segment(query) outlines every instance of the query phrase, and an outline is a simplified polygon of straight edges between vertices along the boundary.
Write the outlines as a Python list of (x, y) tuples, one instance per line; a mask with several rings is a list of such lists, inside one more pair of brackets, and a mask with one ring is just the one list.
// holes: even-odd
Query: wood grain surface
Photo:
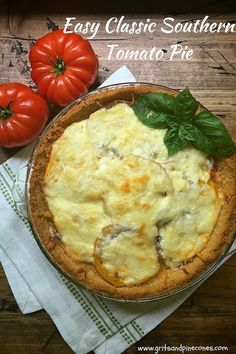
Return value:
[[(95, 11), (77, 10), (76, 6), (71, 14), (83, 23), (89, 20), (100, 21), (101, 29), (91, 43), (99, 58), (100, 65), (98, 78), (95, 86), (102, 82), (114, 71), (124, 64), (132, 71), (138, 81), (152, 82), (178, 89), (188, 86), (202, 104), (221, 117), (236, 143), (236, 33), (199, 34), (183, 33), (165, 35), (158, 30), (156, 33), (133, 36), (122, 34), (107, 35), (104, 30), (104, 24), (111, 15), (103, 13), (100, 7), (99, 16)], [(228, 346), (228, 353), (236, 353), (236, 256), (233, 256), (209, 279), (173, 314), (136, 344), (127, 350), (127, 354), (138, 353), (137, 346), (186, 345), (207, 346)], [(30, 77), (28, 50), (38, 37), (57, 26), (62, 27), (65, 22), (65, 9), (56, 11), (51, 8), (47, 11), (29, 11), (29, 6), (20, 8), (20, 2), (0, 2), (0, 82), (17, 81), (35, 87)], [(23, 316), (18, 308), (6, 279), (3, 269), (0, 266), (0, 354), (73, 353), (65, 343), (48, 315), (43, 311)], [(209, 14), (209, 21), (236, 23), (236, 10), (235, 1), (202, 1), (190, 2), (189, 8), (181, 1), (184, 11), (179, 8), (168, 12), (168, 15), (175, 14), (176, 21), (195, 21)], [(116, 43), (123, 49), (140, 49), (156, 47), (160, 48), (166, 53), (162, 61), (140, 61), (108, 60), (108, 51), (107, 44)], [(189, 61), (178, 59), (169, 61), (170, 46), (179, 43), (187, 45), (194, 50), (193, 60)], [(147, 10), (143, 11), (144, 15), (137, 9), (136, 15), (129, 11), (124, 11), (127, 22), (149, 18), (156, 22), (160, 29), (164, 16), (159, 12), (146, 14)], [(11, 156), (19, 149), (8, 149), (0, 148), (0, 164)], [(155, 351), (145, 351), (150, 354)]]

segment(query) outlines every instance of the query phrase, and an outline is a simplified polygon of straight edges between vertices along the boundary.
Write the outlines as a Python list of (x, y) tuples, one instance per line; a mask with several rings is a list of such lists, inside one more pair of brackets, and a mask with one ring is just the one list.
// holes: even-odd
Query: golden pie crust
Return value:
[[(101, 107), (109, 107), (119, 102), (131, 103), (141, 94), (149, 92), (163, 92), (174, 96), (178, 95), (176, 91), (155, 85), (142, 84), (117, 86), (95, 91), (72, 105), (67, 111), (57, 117), (41, 137), (32, 157), (28, 183), (28, 209), (29, 219), (37, 241), (52, 263), (65, 275), (77, 284), (80, 284), (99, 293), (117, 298), (130, 299), (151, 298), (162, 294), (171, 293), (200, 275), (201, 272), (216, 261), (228, 248), (233, 240), (236, 227), (236, 156), (215, 160), (212, 175), (217, 191), (222, 195), (222, 205), (214, 229), (209, 240), (203, 250), (185, 264), (175, 268), (169, 268), (163, 262), (159, 271), (154, 277), (139, 285), (125, 286), (116, 286), (112, 285), (101, 277), (93, 264), (80, 262), (78, 255), (72, 248), (61, 241), (59, 237), (43, 191), (43, 182), (53, 143), (59, 138), (67, 127), (74, 122), (86, 119)], [(201, 104), (199, 110), (206, 110)]]

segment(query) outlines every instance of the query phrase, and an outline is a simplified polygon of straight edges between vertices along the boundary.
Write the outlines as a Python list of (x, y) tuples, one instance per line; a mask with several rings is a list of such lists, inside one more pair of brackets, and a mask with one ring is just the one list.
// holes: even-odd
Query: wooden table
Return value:
[[(179, 89), (189, 86), (194, 95), (209, 109), (220, 116), (236, 141), (236, 33), (197, 34), (183, 33), (165, 35), (158, 30), (155, 34), (144, 34), (137, 37), (119, 33), (107, 36), (103, 28), (91, 42), (99, 58), (100, 64), (97, 85), (123, 64), (127, 65), (134, 74), (137, 80), (153, 82)], [(209, 279), (174, 313), (160, 325), (142, 339), (139, 343), (128, 349), (126, 353), (137, 353), (137, 345), (185, 345), (213, 345), (228, 346), (228, 353), (236, 353), (236, 256), (234, 256)], [(61, 11), (57, 8), (57, 15), (52, 7), (47, 11), (30, 12), (26, 4), (21, 11), (16, 9), (17, 3), (11, 2), (0, 5), (0, 82), (17, 81), (32, 85), (29, 72), (28, 51), (34, 40), (56, 26), (63, 26), (65, 19), (65, 8), (69, 14), (77, 17), (80, 22), (91, 20), (101, 21), (101, 27), (111, 15), (105, 14), (99, 6), (99, 15), (91, 8), (86, 13), (86, 7), (76, 11), (76, 6), (71, 13), (66, 3)], [(7, 282), (3, 269), (0, 267), (0, 354), (69, 353), (73, 353), (61, 337), (50, 318), (44, 311), (28, 315), (21, 315)], [(175, 13), (175, 19), (182, 22), (202, 18), (209, 14), (211, 21), (221, 22), (228, 21), (235, 24), (236, 10), (234, 1), (215, 2), (202, 0), (188, 5), (183, 1), (179, 1), (181, 6), (167, 14)], [(162, 49), (166, 55), (162, 61), (126, 61), (113, 59), (109, 61), (107, 44), (117, 43), (123, 49), (133, 49), (157, 47)], [(171, 62), (168, 58), (171, 44), (187, 45), (194, 50), (193, 60), (188, 61), (176, 58)], [(147, 9), (142, 12), (137, 5), (137, 15), (126, 14), (127, 22), (149, 18), (157, 22), (159, 29), (165, 16), (153, 11), (148, 15), (142, 15)], [(17, 151), (0, 148), (0, 162), (4, 161)]]

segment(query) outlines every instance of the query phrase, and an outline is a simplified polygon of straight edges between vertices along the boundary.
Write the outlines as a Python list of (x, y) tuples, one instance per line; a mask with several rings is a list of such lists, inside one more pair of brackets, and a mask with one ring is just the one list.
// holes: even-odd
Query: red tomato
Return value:
[(88, 88), (95, 80), (97, 75), (98, 65), (97, 57), (94, 52), (88, 41), (84, 39), (79, 35), (74, 33), (66, 34), (61, 30), (57, 30), (49, 33), (37, 40), (35, 44), (31, 49), (29, 53), (29, 58), (31, 65), (31, 77), (38, 87), (38, 93), (50, 101), (60, 106), (64, 106), (84, 94), (88, 92)]
[(0, 146), (9, 147), (23, 146), (34, 140), (44, 128), (49, 115), (49, 111), (47, 103), (43, 98), (36, 94), (33, 90), (22, 84), (18, 83), (6, 83), (4, 84), (0, 84)]

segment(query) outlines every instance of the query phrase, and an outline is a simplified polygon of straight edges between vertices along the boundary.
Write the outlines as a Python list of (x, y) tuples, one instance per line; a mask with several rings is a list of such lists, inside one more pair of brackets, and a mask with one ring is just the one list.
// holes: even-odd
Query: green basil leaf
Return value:
[(139, 120), (144, 124), (150, 127), (160, 129), (168, 128), (167, 118), (168, 118), (172, 111), (173, 104), (174, 98), (165, 94), (150, 94), (152, 93), (143, 95), (133, 103), (132, 107)]
[(236, 152), (236, 148), (232, 140), (232, 139), (221, 120), (213, 114), (209, 112), (200, 112), (195, 118), (193, 122), (194, 126), (198, 129), (198, 135), (196, 140), (192, 144), (197, 148), (213, 156), (226, 157), (231, 155)]
[(168, 155), (171, 156), (175, 155), (176, 153), (180, 151), (187, 145), (187, 141), (182, 137), (179, 134), (179, 128), (171, 128), (173, 129), (168, 129), (164, 137), (164, 142), (168, 150)]
[(148, 93), (144, 95), (144, 96), (148, 103), (150, 108), (154, 111), (157, 112), (161, 112), (166, 113), (170, 115), (173, 115), (174, 113), (174, 109), (173, 107), (175, 99), (174, 97), (164, 93)]
[(198, 129), (191, 124), (189, 123), (185, 123), (179, 126), (179, 133), (180, 137), (189, 141), (195, 141), (197, 137), (197, 134), (196, 129)]
[(179, 121), (189, 121), (192, 119), (198, 108), (198, 104), (196, 100), (191, 94), (188, 88), (185, 88), (179, 95), (175, 97), (174, 106), (174, 112)]
[(180, 123), (176, 121), (175, 117), (169, 116), (167, 117), (166, 118), (167, 124), (169, 128), (178, 128), (180, 124)]
[(191, 94), (188, 88), (185, 88), (178, 96), (174, 97), (167, 94), (159, 93), (149, 93), (142, 95), (133, 103), (132, 107), (138, 118), (144, 125), (157, 129), (167, 129), (164, 142), (168, 149), (169, 155), (173, 155), (184, 148), (189, 142), (196, 148), (214, 157), (226, 157), (231, 155), (236, 152), (236, 148), (229, 134), (220, 119), (209, 112), (202, 112), (194, 116), (198, 108), (198, 104), (196, 100)]
[(217, 147), (213, 141), (206, 135), (200, 130), (196, 127), (196, 137), (194, 141), (191, 141), (191, 144), (196, 148), (199, 150), (204, 152), (212, 156), (215, 156)]

